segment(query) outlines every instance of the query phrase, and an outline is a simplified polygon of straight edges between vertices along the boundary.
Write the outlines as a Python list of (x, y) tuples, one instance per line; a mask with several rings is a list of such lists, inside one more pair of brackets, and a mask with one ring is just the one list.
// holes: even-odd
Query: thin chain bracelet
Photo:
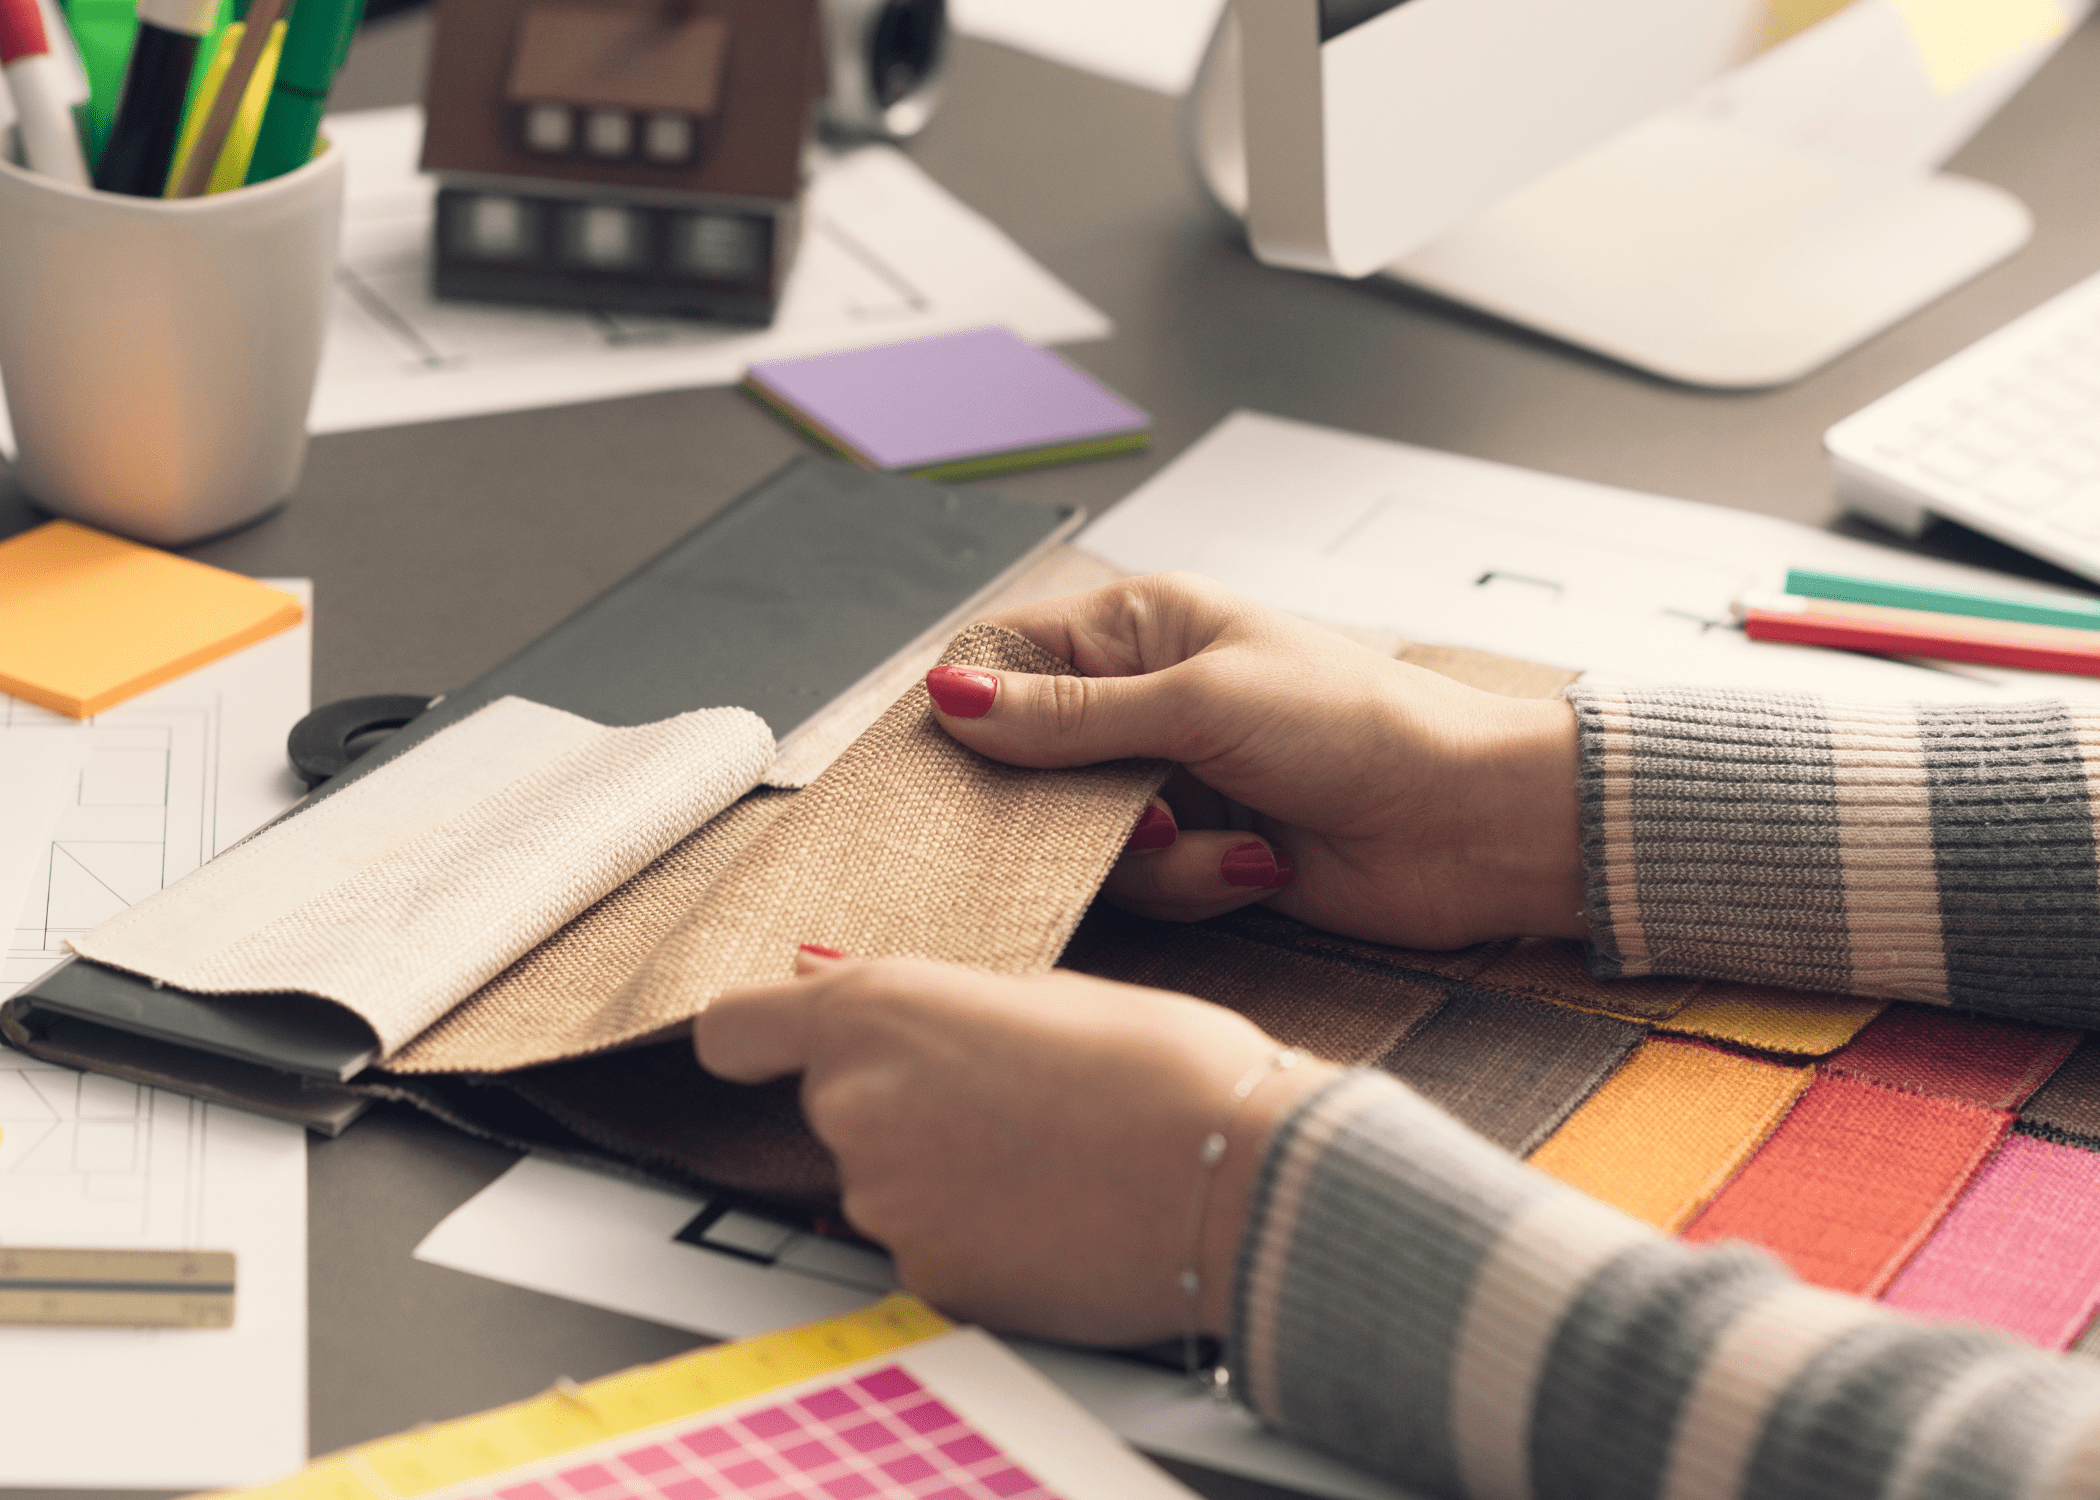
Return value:
[(1228, 1102), (1198, 1148), (1198, 1178), (1190, 1206), (1187, 1259), (1180, 1278), (1184, 1304), (1183, 1356), (1186, 1375), (1208, 1387), (1222, 1404), (1229, 1400), (1230, 1371), (1220, 1362), (1205, 1370), (1201, 1359), (1199, 1322), (1201, 1282), (1198, 1270), (1205, 1213), (1216, 1169), (1227, 1149), (1229, 1129), (1247, 1098), (1274, 1073), (1294, 1067), (1307, 1055), (1298, 1048), (1286, 1046), (1249, 1071), (1234, 1085)]

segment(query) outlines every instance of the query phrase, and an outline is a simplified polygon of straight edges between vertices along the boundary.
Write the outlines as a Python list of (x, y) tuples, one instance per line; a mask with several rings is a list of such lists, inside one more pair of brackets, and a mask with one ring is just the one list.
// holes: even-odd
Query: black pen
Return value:
[(211, 32), (217, 18), (218, 0), (139, 0), (137, 34), (105, 152), (95, 175), (95, 186), (105, 191), (148, 197), (164, 196), (201, 37)]

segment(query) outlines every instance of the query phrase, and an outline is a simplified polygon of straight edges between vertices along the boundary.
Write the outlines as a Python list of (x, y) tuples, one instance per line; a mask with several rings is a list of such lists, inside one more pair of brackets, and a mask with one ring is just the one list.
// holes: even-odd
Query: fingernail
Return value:
[(926, 686), (934, 702), (941, 712), (953, 717), (972, 719), (981, 718), (992, 708), (998, 690), (998, 679), (991, 674), (948, 666), (936, 666), (927, 673)]
[(1155, 804), (1149, 804), (1136, 825), (1126, 845), (1128, 851), (1149, 851), (1164, 848), (1173, 844), (1178, 836), (1177, 826), (1172, 816)]
[(1249, 842), (1234, 847), (1225, 854), (1221, 862), (1221, 876), (1227, 884), (1240, 887), (1267, 887), (1278, 882), (1279, 859), (1266, 843)]
[(1276, 873), (1268, 883), (1270, 888), (1280, 888), (1287, 885), (1294, 879), (1295, 873), (1294, 863), (1287, 854), (1277, 849), (1273, 854)]
[(825, 960), (843, 960), (848, 956), (841, 951), (822, 945), (810, 943), (799, 944), (799, 951)]

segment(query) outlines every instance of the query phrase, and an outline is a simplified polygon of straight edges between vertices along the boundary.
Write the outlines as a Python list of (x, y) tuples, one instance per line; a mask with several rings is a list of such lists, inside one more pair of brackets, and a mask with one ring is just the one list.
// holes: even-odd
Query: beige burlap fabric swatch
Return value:
[[(764, 780), (769, 787), (805, 788), (935, 664), (951, 643), (958, 626), (947, 622), (917, 639), (782, 739), (776, 761)], [(1055, 548), (1003, 586), (981, 600), (969, 619), (976, 620), (1025, 604), (1082, 592), (1132, 575), (1079, 548), (1065, 544)]]
[(612, 728), (510, 697), (485, 707), (397, 760), (234, 849), (71, 944), (82, 956), (201, 994), (305, 992), (342, 1003), (372, 1025), (383, 1056), (397, 1050), (555, 931), (756, 785), (774, 756), (765, 721), (740, 708), (709, 709), (634, 728)]
[[(953, 960), (990, 972), (1019, 973), (1050, 968), (1108, 872), (1167, 767), (1133, 760), (1049, 773), (1000, 765), (961, 746), (940, 728), (919, 682), (782, 810), (738, 808), (562, 931), (386, 1064), (397, 1073), (500, 1072), (594, 1053), (673, 1033), (727, 987), (790, 978), (797, 945), (811, 941), (865, 957), (908, 956)], [(1015, 633), (982, 624), (963, 630), (943, 656), (948, 663), (1060, 675), (1074, 670)]]

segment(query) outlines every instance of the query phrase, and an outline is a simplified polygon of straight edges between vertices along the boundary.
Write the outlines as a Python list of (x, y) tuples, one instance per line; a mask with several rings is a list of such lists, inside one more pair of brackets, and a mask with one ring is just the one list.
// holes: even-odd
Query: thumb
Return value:
[(926, 686), (939, 722), (956, 740), (997, 761), (1034, 768), (1067, 767), (1130, 757), (1154, 757), (1180, 761), (1196, 758), (1188, 752), (1194, 736), (1186, 698), (1174, 669), (1126, 677), (1047, 676), (974, 667), (938, 666), (927, 672)]
[(718, 996), (692, 1020), (692, 1041), (697, 1059), (707, 1072), (734, 1083), (755, 1084), (805, 1071), (813, 1047), (814, 1007), (826, 973), (842, 966), (826, 964), (789, 984), (735, 989)]

